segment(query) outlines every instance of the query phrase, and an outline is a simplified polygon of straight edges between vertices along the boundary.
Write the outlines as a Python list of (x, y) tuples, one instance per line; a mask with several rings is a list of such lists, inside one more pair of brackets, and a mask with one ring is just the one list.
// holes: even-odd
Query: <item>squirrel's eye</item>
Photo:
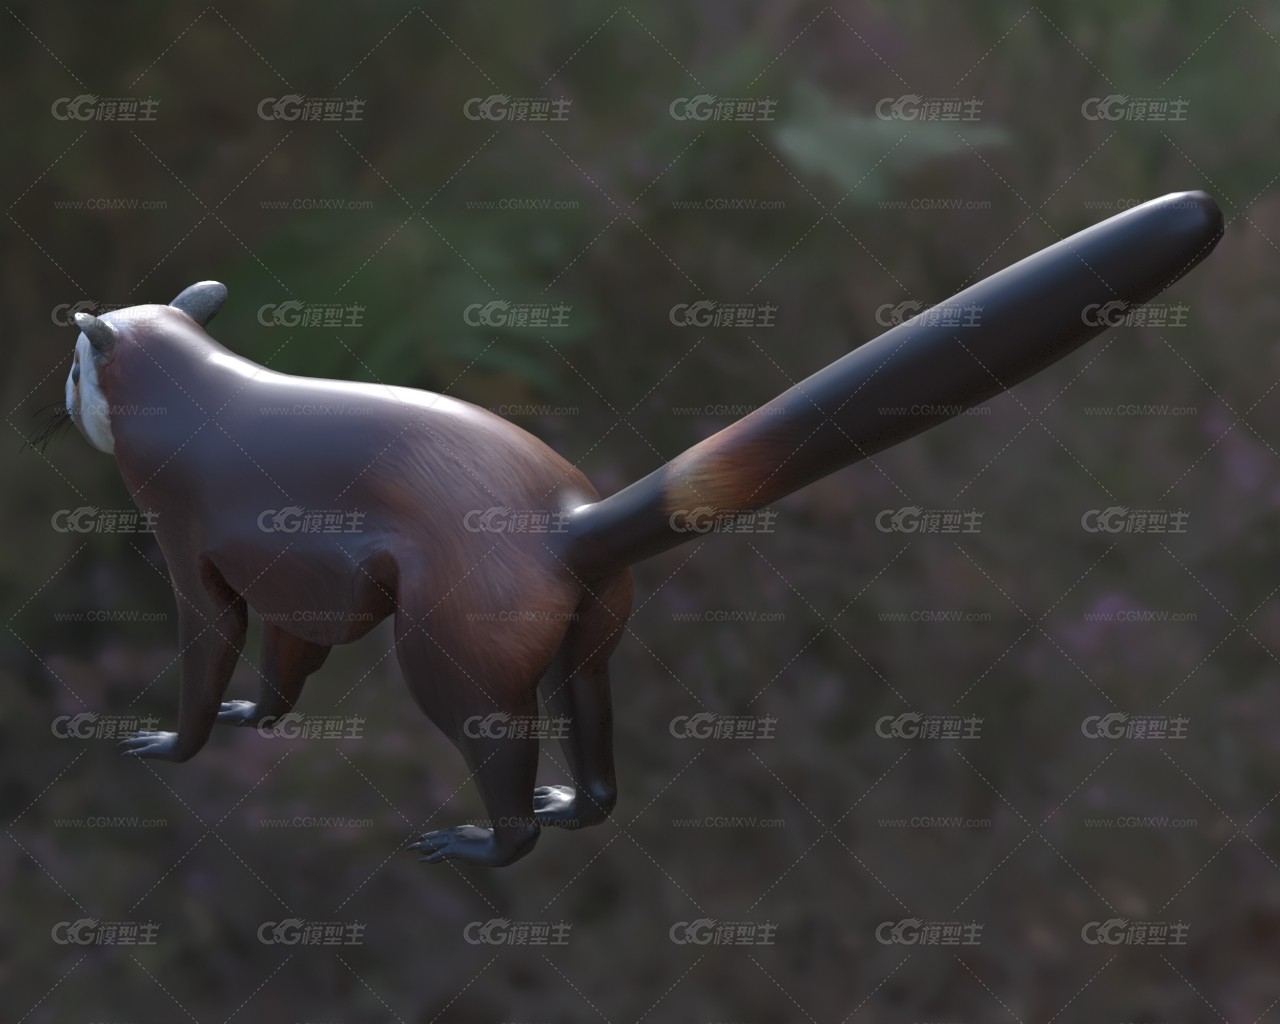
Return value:
[(78, 363), (72, 366), (71, 375), (73, 384), (78, 384), (80, 377), (80, 367)]

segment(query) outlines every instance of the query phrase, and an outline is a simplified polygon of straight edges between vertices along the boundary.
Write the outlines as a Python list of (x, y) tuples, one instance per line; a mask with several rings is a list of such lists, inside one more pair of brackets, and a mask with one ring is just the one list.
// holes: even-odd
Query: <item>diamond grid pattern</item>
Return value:
[[(759, 778), (772, 780), (789, 802), (814, 821), (804, 823), (812, 839), (776, 878), (770, 879), (736, 909), (747, 916), (768, 908), (785, 890), (787, 879), (800, 872), (809, 856), (820, 851), (839, 863), (842, 855), (867, 879), (869, 887), (878, 887), (891, 904), (908, 915), (923, 916), (951, 909), (959, 913), (983, 887), (1004, 873), (1016, 870), (1020, 849), (1038, 845), (1055, 858), (1095, 900), (1110, 912), (1120, 914), (1116, 902), (1107, 896), (1107, 886), (1091, 878), (1045, 834), (1046, 826), (1113, 758), (1114, 750), (1102, 755), (1090, 775), (1075, 781), (1071, 788), (1061, 794), (1061, 800), (1052, 812), (1038, 823), (1023, 814), (1018, 797), (1003, 791), (990, 780), (982, 765), (958, 750), (950, 770), (969, 772), (986, 789), (1008, 820), (1016, 822), (1023, 831), (1002, 861), (992, 865), (953, 908), (933, 907), (916, 911), (917, 901), (900, 886), (892, 886), (859, 856), (856, 842), (840, 831), (847, 819), (852, 819), (860, 806), (890, 774), (905, 770), (918, 755), (909, 749), (899, 754), (861, 792), (848, 794), (853, 799), (841, 814), (833, 818), (815, 811), (797, 787), (774, 772), (767, 759), (752, 752)], [(995, 602), (1004, 600), (1017, 618), (1026, 624), (1015, 640), (995, 658), (991, 665), (957, 691), (955, 706), (962, 709), (980, 695), (989, 675), (992, 674), (1013, 648), (1029, 638), (1046, 652), (1055, 652), (1111, 710), (1120, 707), (1045, 624), (1058, 606), (1075, 592), (1107, 563), (1116, 545), (1112, 544), (1075, 578), (1063, 581), (1063, 592), (1046, 608), (1025, 608), (1010, 592), (1015, 588), (994, 577), (983, 567), (980, 554), (965, 544), (954, 544), (955, 551), (972, 567), (974, 576), (987, 582), (987, 594)], [(565, 896), (591, 871), (595, 861), (616, 845), (630, 846), (633, 854), (626, 862), (637, 873), (634, 885), (669, 885), (693, 910), (702, 915), (713, 911), (699, 902), (697, 890), (683, 877), (687, 872), (681, 864), (665, 863), (645, 846), (645, 837), (635, 827), (652, 807), (661, 806), (665, 796), (687, 771), (706, 770), (706, 764), (699, 762), (703, 752), (693, 754), (679, 771), (634, 812), (618, 814), (605, 827), (608, 836), (558, 891), (547, 897), (543, 912), (563, 903)], [(756, 690), (745, 704), (754, 705), (768, 695), (793, 662), (820, 636), (834, 636), (847, 649), (847, 660), (871, 673), (906, 709), (914, 705), (891, 672), (882, 672), (841, 628), (838, 622), (918, 539), (897, 547), (894, 554), (876, 564), (842, 608), (825, 615), (823, 599), (811, 599), (789, 577), (788, 570), (770, 560), (768, 545), (749, 542), (744, 547), (785, 584), (798, 606), (804, 607), (817, 632)], [(1025, 419), (992, 456), (991, 460), (954, 494), (957, 501), (1028, 433), (1041, 446), (1040, 450), (1065, 456), (1109, 502), (1122, 503), (1124, 495), (1117, 494), (1071, 449), (1044, 419), (1086, 373), (1092, 364), (1103, 357), (1113, 338), (1107, 336), (1091, 348), (1087, 360), (1040, 409), (1031, 388), (1010, 393), (1005, 401), (1014, 403)], [(693, 273), (673, 257), (631, 214), (647, 192), (658, 184), (679, 161), (690, 159), (687, 155), (701, 141), (704, 132), (698, 131), (680, 150), (670, 155), (661, 172), (630, 200), (613, 194), (582, 165), (581, 158), (549, 132), (542, 131), (547, 143), (607, 202), (612, 215), (597, 234), (545, 287), (551, 293), (560, 278), (584, 258), (604, 235), (629, 228), (697, 292), (701, 290)], [(424, 202), (416, 203), (379, 169), (377, 160), (362, 152), (341, 129), (334, 129), (340, 144), (352, 152), (405, 208), (406, 216), (388, 239), (374, 251), (356, 258), (350, 277), (342, 285), (343, 291), (364, 274), (376, 272), (384, 247), (400, 232), (422, 225), (488, 288), (494, 287), (468, 258), (464, 239), (448, 239), (426, 213), (432, 202), (484, 150), (499, 138), (496, 130), (480, 145), (480, 148), (460, 162), (454, 174), (436, 188)], [(175, 242), (174, 246), (140, 277), (130, 294), (138, 293), (160, 267), (178, 259), (184, 244), (209, 219), (230, 235), (238, 246), (256, 260), (263, 272), (288, 294), (296, 293), (217, 213), (240, 187), (268, 164), (293, 134), (289, 129), (247, 170), (238, 185), (211, 206), (166, 161), (159, 144), (149, 143), (136, 132), (129, 133), (148, 155), (198, 206), (198, 216)], [(188, 856), (211, 837), (244, 868), (246, 876), (270, 892), (287, 912), (294, 913), (288, 902), (242, 858), (219, 830), (256, 788), (268, 784), (271, 774), (289, 755), (282, 757), (216, 821), (190, 806), (167, 774), (145, 763), (153, 780), (172, 797), (175, 806), (185, 808), (203, 832), (197, 842), (176, 863), (168, 864), (135, 904), (141, 904), (188, 860)], [(615, 405), (561, 349), (544, 337), (548, 358), (559, 359), (578, 379), (578, 382), (607, 408), (615, 421), (599, 439), (588, 445), (580, 457), (588, 458), (617, 427), (625, 427), (650, 449), (655, 459), (668, 458), (646, 435), (643, 416), (636, 415), (649, 397), (663, 386), (665, 380), (681, 372), (681, 363), (696, 347), (707, 342), (706, 334), (692, 338), (689, 352), (653, 378), (652, 386), (628, 410)], [(821, 216), (799, 235), (791, 248), (778, 263), (804, 263), (805, 242), (809, 235), (828, 220), (848, 236), (851, 246), (856, 246), (884, 272), (887, 288), (895, 294), (915, 298), (851, 227), (840, 218), (838, 208), (859, 186), (856, 184), (829, 207), (773, 153), (768, 144), (755, 131), (752, 139), (769, 152), (811, 202), (822, 210)], [(669, 583), (697, 559), (701, 545), (691, 546), (670, 561), (670, 573), (663, 578), (653, 577), (652, 590), (638, 596), (634, 619), (627, 626), (627, 640), (636, 654), (645, 651), (697, 709), (707, 709), (698, 687), (683, 679), (663, 661), (651, 642), (634, 627), (644, 606), (658, 597)], [(1052, 242), (1063, 235), (1045, 217), (1043, 212), (1053, 198), (1079, 174), (1085, 171), (1093, 157), (1112, 141), (1114, 130), (1041, 200), (1029, 198), (977, 149), (965, 143), (973, 163), (985, 169), (1027, 212), (1009, 238), (1019, 234), (1028, 223), (1044, 228)], [(701, 88), (708, 87), (645, 23), (635, 11), (621, 5), (602, 21), (546, 80), (547, 85), (591, 45), (604, 29), (638, 31), (654, 43), (654, 60), (667, 59)], [(483, 56), (466, 52), (424, 8), (414, 6), (395, 22), (336, 84), (338, 87), (353, 77), (359, 69), (373, 58), (385, 40), (405, 31), (423, 31), (423, 22), (466, 59), (490, 89), (503, 88), (485, 69)], [(835, 8), (819, 9), (759, 72), (758, 82), (801, 38), (814, 31), (848, 32), (902, 87), (914, 91), (913, 85)], [(1168, 544), (1161, 545), (1164, 554), (1230, 618), (1231, 626), (1218, 645), (1242, 632), (1274, 661), (1280, 663), (1280, 657), (1248, 625), (1272, 598), (1279, 586), (1242, 616), (1221, 600), (1179, 553)], [(959, 86), (985, 63), (998, 60), (1002, 49), (1016, 45), (1017, 34), (1027, 21), (1043, 21), (1067, 43), (1081, 61), (1110, 85), (1115, 84), (1100, 67), (1039, 7), (1029, 8), (954, 85)], [(163, 60), (180, 56), (182, 39), (202, 18), (217, 17), (263, 67), (269, 69), (289, 90), (296, 87), (277, 69), (268, 48), (257, 46), (215, 7), (206, 8), (141, 72), (134, 84)], [(1246, 831), (1254, 818), (1241, 825), (1233, 821), (1215, 798), (1211, 779), (1192, 777), (1179, 762), (1179, 759), (1165, 752), (1170, 767), (1187, 780), (1188, 790), (1206, 802), (1236, 831), (1222, 844), (1225, 847), (1243, 837), (1280, 871), (1270, 854)], [(1247, 417), (1280, 381), (1277, 380), (1252, 405), (1240, 411), (1213, 387), (1164, 334), (1159, 341), (1210, 391), (1234, 419), (1230, 430), (1243, 426), (1273, 455), (1279, 455)], [(376, 783), (361, 771), (360, 766), (340, 750), (336, 756), (368, 785), (370, 792), (414, 834), (449, 816), (447, 799), (425, 820), (382, 794)], [(1231, 213), (1230, 220), (1247, 223), (1265, 237), (1265, 232), (1249, 218), (1248, 209), (1268, 190), (1265, 188), (1243, 205), (1219, 189), (1175, 139), (1162, 132), (1171, 153), (1182, 159), (1194, 173), (1207, 182)], [(592, 990), (575, 979), (572, 968), (550, 956), (541, 956), (548, 970), (579, 997), (590, 1012), (609, 1021)], [(793, 991), (775, 977), (770, 965), (752, 952), (745, 957), (792, 1008), (809, 1020), (826, 1019), (818, 1017), (806, 1005), (805, 993)], [(969, 974), (975, 987), (1016, 1021), (1026, 1019), (995, 992), (974, 964), (957, 953), (954, 960)], [(642, 1019), (664, 1005), (669, 1009), (681, 986), (690, 976), (695, 976), (706, 954), (697, 956), (683, 973), (668, 980)], [(83, 913), (92, 917), (92, 908), (85, 906), (70, 887), (44, 870), (39, 857), (24, 847), (10, 827), (8, 837), (39, 867), (50, 884)], [(81, 293), (86, 291), (50, 252), (21, 226), (20, 217), (14, 215), (15, 208), (20, 212), (21, 195), (9, 207), (9, 219), (39, 253), (54, 264)], [(893, 457), (868, 458), (868, 467), (907, 503), (916, 497), (908, 493), (892, 474)], [(499, 907), (473, 875), (454, 866), (453, 873), (466, 884), (466, 891), (484, 906), (485, 912), (500, 913)], [(404, 1019), (386, 993), (378, 993), (362, 979), (360, 973), (339, 953), (336, 958), (361, 986), (396, 1020)], [(1096, 968), (1083, 971), (1079, 989), (1049, 1020), (1068, 1012), (1068, 1007), (1105, 971), (1117, 954), (1106, 957)], [(130, 960), (193, 1021), (208, 1018), (181, 1003), (140, 958), (131, 955)], [(335, 910), (342, 910), (371, 877), (398, 855), (398, 846), (390, 849), (384, 862), (375, 866), (353, 891), (334, 889)], [(862, 998), (843, 1019), (853, 1019), (899, 968), (918, 953), (909, 951), (870, 991), (858, 994)], [(1003, 244), (976, 263), (965, 285), (994, 269), (1004, 260)], [(749, 331), (743, 339), (776, 370), (784, 388), (796, 383)], [(1166, 956), (1162, 959), (1179, 982), (1194, 992), (1219, 1019), (1228, 1019)], [(81, 88), (88, 88), (50, 47), (17, 16), (13, 18)], [(482, 985), (485, 975), (502, 957), (495, 954), (458, 988), (458, 997), (474, 986)], [(268, 988), (293, 957), (293, 953), (263, 975), (261, 985), (237, 1008), (237, 1013), (261, 991)], [(1235, 10), (1214, 29), (1213, 36), (1228, 23), (1247, 18), (1257, 29), (1271, 39), (1271, 32), (1243, 7)], [(66, 360), (61, 355), (40, 380), (36, 381), (27, 396), (48, 389), (50, 379), (60, 375)], [(1199, 458), (1169, 485), (1164, 497), (1172, 495), (1193, 477)], [(56, 788), (59, 781), (85, 754), (76, 755), (36, 798), (37, 801)], [(53, 462), (45, 457), (46, 464), (81, 500), (88, 500)], [(334, 336), (371, 378), (385, 384), (338, 335)], [(779, 267), (776, 265), (745, 290), (754, 295)], [(45, 671), (76, 698), (74, 690), (49, 664), (44, 664)], [(55, 161), (55, 164), (80, 145), (87, 132), (81, 132)], [(267, 472), (245, 450), (246, 472)], [(34, 592), (12, 615), (11, 623), (17, 623), (23, 610), (40, 596)], [(222, 429), (218, 424), (218, 410), (201, 410), (206, 415), (206, 426)], [(1194, 676), (1200, 665), (1171, 687), (1169, 699)], [(450, 798), (457, 796), (470, 782), (471, 776), (461, 777)], [(1196, 57), (1198, 47), (1170, 75), (1170, 80)], [(68, 563), (87, 556), (87, 545), (79, 545)], [(23, 640), (20, 629), (12, 630), (33, 657), (41, 657)], [(1176, 902), (1182, 889), (1170, 894), (1161, 912)], [(1184, 889), (1209, 865), (1205, 863), (1186, 879)], [(553, 752), (546, 754), (560, 772), (566, 771)], [(143, 691), (144, 694), (172, 668), (168, 666)], [(85, 957), (78, 959), (62, 980), (69, 979)], [(144, 552), (134, 544), (133, 551), (150, 565)], [(66, 565), (57, 567), (50, 575), (50, 582)], [(347, 693), (363, 686), (364, 676)], [(253, 672), (259, 671), (250, 659), (246, 659)], [(15, 426), (16, 407), (9, 422)], [(39, 1004), (27, 1012), (26, 1018), (38, 1009)], [(48, 169), (32, 182), (33, 188)], [(392, 652), (388, 647), (379, 663)], [(1267, 809), (1258, 808), (1255, 818)], [(833, 839), (836, 851), (826, 842)], [(1211, 650), (1201, 665), (1212, 657)], [(1201, 459), (1212, 451), (1212, 444)], [(281, 346), (289, 344), (287, 335)]]

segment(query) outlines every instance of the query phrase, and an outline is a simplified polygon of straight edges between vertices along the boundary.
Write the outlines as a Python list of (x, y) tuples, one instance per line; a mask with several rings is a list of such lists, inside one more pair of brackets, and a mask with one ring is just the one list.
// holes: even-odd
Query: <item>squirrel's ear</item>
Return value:
[(116, 333), (114, 328), (106, 321), (84, 312), (77, 312), (74, 316), (75, 324), (88, 339), (95, 351), (100, 355), (105, 355), (110, 351), (116, 340)]
[(176, 298), (171, 301), (170, 305), (185, 313), (202, 326), (206, 325), (218, 312), (226, 300), (227, 288), (218, 281), (203, 281), (192, 285), (182, 291)]

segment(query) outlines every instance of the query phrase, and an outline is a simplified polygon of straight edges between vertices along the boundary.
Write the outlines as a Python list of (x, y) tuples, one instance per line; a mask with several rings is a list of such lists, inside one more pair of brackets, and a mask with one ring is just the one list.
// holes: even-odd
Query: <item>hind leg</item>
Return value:
[(287, 714), (293, 709), (307, 677), (319, 669), (332, 648), (303, 640), (283, 630), (271, 622), (264, 622), (259, 670), (261, 678), (258, 702), (242, 701), (223, 702), (216, 721), (241, 725), (252, 725)]
[[(454, 739), (472, 771), (489, 819), (489, 827), (465, 825), (442, 829), (424, 834), (409, 847), (423, 852), (422, 860), (433, 863), (451, 859), (484, 866), (505, 866), (531, 852), (538, 838), (539, 826), (534, 816), (532, 798), (538, 758), (538, 741), (527, 736), (523, 738)], [(536, 711), (536, 702), (529, 700), (527, 708), (513, 709), (512, 715), (526, 715)]]
[(613, 724), (608, 659), (620, 638), (631, 604), (631, 574), (622, 573), (597, 586), (595, 592), (586, 594), (579, 607), (578, 618), (565, 639), (553, 670), (541, 681), (541, 689), (548, 711), (566, 731), (559, 737), (573, 785), (540, 786), (534, 790), (535, 815), (540, 824), (571, 828), (585, 827), (603, 822), (617, 803), (613, 747)]
[(585, 827), (603, 822), (613, 809), (616, 799), (611, 700), (607, 663), (568, 672), (564, 677), (553, 673), (542, 685), (544, 699), (551, 716), (568, 729), (559, 739), (573, 784), (540, 786), (534, 789), (534, 811), (539, 824), (570, 828)]
[[(434, 863), (449, 859), (485, 866), (504, 866), (526, 855), (535, 845), (540, 829), (534, 817), (532, 801), (538, 758), (538, 740), (529, 727), (537, 711), (534, 679), (519, 684), (497, 666), (473, 659), (460, 663), (457, 650), (446, 653), (419, 628), (405, 629), (397, 621), (397, 653), (405, 679), (422, 710), (458, 747), (470, 769), (484, 804), (489, 826), (465, 825), (425, 833), (409, 847), (423, 852), (422, 860)], [(526, 722), (523, 731), (515, 726), (513, 720)]]

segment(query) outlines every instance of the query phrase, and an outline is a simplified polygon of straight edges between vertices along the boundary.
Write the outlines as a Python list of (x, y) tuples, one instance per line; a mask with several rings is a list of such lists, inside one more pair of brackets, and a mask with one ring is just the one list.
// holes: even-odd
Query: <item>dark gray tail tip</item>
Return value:
[(1181, 192), (1171, 193), (1156, 200), (1155, 203), (1172, 211), (1181, 211), (1183, 215), (1181, 221), (1188, 232), (1197, 237), (1203, 237), (1206, 242), (1216, 241), (1222, 234), (1224, 229), (1224, 218), (1222, 212), (1215, 199), (1204, 190), (1192, 190)]

